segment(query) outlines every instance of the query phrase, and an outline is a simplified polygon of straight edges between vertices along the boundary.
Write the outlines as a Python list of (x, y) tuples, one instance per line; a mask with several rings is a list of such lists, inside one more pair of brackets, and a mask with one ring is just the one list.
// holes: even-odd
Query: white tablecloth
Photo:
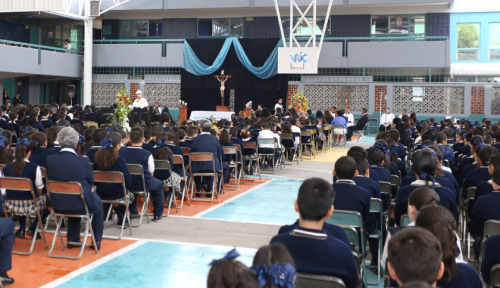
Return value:
[(204, 119), (209, 119), (212, 117), (218, 120), (224, 119), (229, 120), (231, 119), (231, 115), (235, 113), (233, 112), (228, 112), (208, 111), (192, 111), (190, 115), (190, 120), (198, 121)]

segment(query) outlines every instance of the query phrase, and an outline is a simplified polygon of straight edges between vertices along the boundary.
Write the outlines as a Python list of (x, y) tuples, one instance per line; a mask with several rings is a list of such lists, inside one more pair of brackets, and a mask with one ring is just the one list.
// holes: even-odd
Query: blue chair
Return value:
[[(370, 235), (369, 234), (369, 238), (374, 238), (379, 240), (378, 249), (377, 274), (378, 278), (377, 282), (368, 282), (368, 284), (373, 285), (377, 285), (380, 283), (381, 265), (380, 265), (382, 249), (383, 231), (383, 223), (384, 213), (382, 200), (377, 198), (371, 198), (370, 205), (370, 213), (378, 213), (380, 216), (380, 225), (378, 233)], [(376, 255), (372, 255), (373, 258)]]

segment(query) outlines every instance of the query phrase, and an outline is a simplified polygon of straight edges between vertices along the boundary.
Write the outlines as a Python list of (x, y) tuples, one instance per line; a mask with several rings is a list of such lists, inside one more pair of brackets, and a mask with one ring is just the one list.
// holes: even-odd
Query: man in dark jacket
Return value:
[(357, 121), (356, 125), (349, 127), (348, 126), (348, 131), (346, 135), (347, 141), (351, 141), (351, 138), (354, 131), (363, 130), (365, 126), (369, 121), (369, 117), (367, 113), (367, 109), (366, 108), (362, 108), (362, 117)]

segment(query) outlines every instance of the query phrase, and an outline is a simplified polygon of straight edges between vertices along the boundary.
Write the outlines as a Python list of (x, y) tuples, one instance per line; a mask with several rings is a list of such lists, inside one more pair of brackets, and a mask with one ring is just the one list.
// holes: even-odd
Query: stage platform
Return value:
[(229, 112), (209, 111), (192, 111), (189, 119), (194, 121), (198, 121), (204, 119), (208, 119), (212, 118), (218, 120), (224, 119), (229, 120), (231, 120), (231, 115), (236, 113), (234, 112)]

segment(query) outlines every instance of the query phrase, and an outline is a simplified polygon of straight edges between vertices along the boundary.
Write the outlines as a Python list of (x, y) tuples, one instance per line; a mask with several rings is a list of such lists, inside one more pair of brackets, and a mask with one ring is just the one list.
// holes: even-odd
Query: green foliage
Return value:
[(479, 33), (478, 24), (458, 24), (458, 48), (479, 48)]

